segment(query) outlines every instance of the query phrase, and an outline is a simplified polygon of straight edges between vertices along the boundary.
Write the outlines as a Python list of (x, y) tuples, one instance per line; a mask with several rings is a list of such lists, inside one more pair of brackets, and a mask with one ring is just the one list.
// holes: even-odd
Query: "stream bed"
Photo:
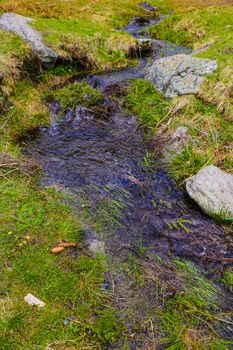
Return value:
[[(85, 80), (104, 94), (105, 98), (102, 108), (106, 113), (79, 106), (65, 113), (62, 120), (56, 122), (49, 128), (40, 128), (27, 142), (25, 151), (42, 165), (44, 171), (43, 180), (43, 185), (54, 186), (67, 189), (76, 195), (79, 210), (88, 211), (94, 220), (101, 220), (105, 223), (107, 228), (101, 238), (105, 243), (105, 249), (109, 255), (125, 258), (132, 249), (136, 250), (139, 245), (149, 249), (149, 255), (157, 255), (167, 263), (174, 258), (185, 258), (193, 262), (210, 276), (218, 270), (223, 268), (222, 258), (232, 256), (233, 250), (232, 243), (221, 226), (201, 212), (182, 190), (177, 189), (176, 185), (171, 181), (160, 163), (160, 159), (156, 154), (150, 138), (145, 136), (145, 128), (140, 125), (136, 117), (132, 115), (125, 115), (121, 110), (121, 100), (125, 90), (129, 85), (129, 79), (144, 78), (149, 58), (139, 59), (138, 66), (118, 72), (87, 76)], [(152, 55), (153, 59), (180, 53), (191, 53), (190, 49), (154, 40)], [(135, 19), (124, 29), (139, 39), (148, 38), (144, 30), (158, 21)], [(154, 168), (146, 166), (146, 159), (153, 153)], [(55, 104), (52, 111), (59, 112), (59, 107)], [(94, 237), (98, 236), (96, 232), (90, 232)]]

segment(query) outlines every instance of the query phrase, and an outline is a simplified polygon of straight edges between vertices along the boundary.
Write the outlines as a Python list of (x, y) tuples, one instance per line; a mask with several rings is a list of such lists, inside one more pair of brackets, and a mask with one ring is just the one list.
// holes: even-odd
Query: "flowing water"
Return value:
[[(144, 78), (149, 58), (140, 59), (137, 67), (107, 74), (87, 76), (85, 80), (102, 91), (105, 97), (105, 103), (93, 111), (87, 108), (78, 106), (74, 109), (67, 111), (61, 121), (57, 121), (49, 128), (40, 128), (27, 144), (26, 152), (42, 164), (44, 171), (43, 184), (48, 185), (55, 185), (68, 189), (77, 195), (79, 209), (88, 208), (93, 215), (94, 221), (101, 216), (111, 225), (113, 234), (105, 242), (108, 253), (114, 255), (127, 254), (127, 248), (137, 247), (139, 243), (144, 247), (150, 247), (150, 254), (157, 254), (165, 261), (175, 257), (188, 258), (210, 274), (217, 268), (222, 267), (221, 259), (232, 255), (232, 244), (222, 227), (216, 224), (214, 220), (204, 215), (201, 211), (187, 196), (183, 191), (177, 189), (174, 183), (170, 180), (160, 164), (159, 158), (154, 154), (155, 167), (147, 168), (146, 163), (148, 155), (154, 152), (151, 140), (145, 136), (145, 130), (132, 115), (125, 116), (121, 111), (121, 98), (129, 84), (129, 79)], [(181, 53), (190, 53), (190, 49), (154, 40), (153, 45), (153, 58)], [(138, 38), (144, 38), (149, 36), (140, 32), (159, 21), (135, 19), (124, 29)]]

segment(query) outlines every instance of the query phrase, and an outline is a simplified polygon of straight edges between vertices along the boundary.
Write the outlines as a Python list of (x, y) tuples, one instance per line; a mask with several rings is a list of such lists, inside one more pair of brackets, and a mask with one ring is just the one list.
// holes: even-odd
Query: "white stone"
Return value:
[(230, 174), (223, 171), (217, 167), (210, 165), (212, 166), (207, 166), (198, 172), (198, 174), (192, 177), (186, 181), (186, 189), (189, 195), (202, 209), (206, 213), (210, 215), (214, 214), (222, 214), (226, 218), (233, 218), (233, 175)]
[(43, 308), (46, 304), (31, 294), (29, 293), (24, 299), (28, 304), (33, 306), (35, 305), (39, 307)]

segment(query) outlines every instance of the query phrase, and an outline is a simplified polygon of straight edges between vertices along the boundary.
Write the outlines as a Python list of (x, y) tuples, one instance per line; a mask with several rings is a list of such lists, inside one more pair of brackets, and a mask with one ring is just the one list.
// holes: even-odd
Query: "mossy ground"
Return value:
[[(185, 294), (165, 298), (165, 287), (159, 278), (153, 280), (152, 291), (158, 294), (158, 304), (147, 317), (136, 322), (130, 335), (111, 294), (103, 288), (105, 272), (111, 269), (105, 256), (90, 257), (86, 250), (73, 248), (55, 257), (49, 250), (63, 240), (82, 244), (83, 229), (80, 218), (67, 203), (70, 199), (52, 189), (41, 189), (36, 185), (38, 178), (19, 167), (14, 168), (14, 163), (19, 161), (21, 152), (16, 140), (28, 131), (50, 123), (51, 119), (45, 101), (51, 90), (68, 108), (67, 101), (82, 97), (86, 92), (84, 85), (79, 91), (67, 88), (57, 89), (68, 77), (82, 73), (84, 69), (89, 71), (116, 69), (134, 63), (128, 59), (129, 51), (135, 48), (135, 41), (125, 34), (115, 32), (114, 28), (123, 26), (129, 19), (142, 13), (137, 0), (93, 0), (49, 1), (37, 1), (1, 0), (0, 11), (13, 11), (36, 18), (34, 26), (43, 32), (45, 41), (64, 55), (82, 62), (78, 67), (60, 66), (47, 72), (39, 70), (32, 73), (29, 67), (34, 58), (28, 45), (15, 35), (0, 30), (0, 58), (2, 74), (0, 108), (2, 112), (0, 123), (0, 152), (11, 158), (8, 164), (0, 164), (0, 191), (1, 195), (0, 214), (1, 221), (0, 236), (0, 261), (1, 265), (0, 288), (0, 348), (5, 350), (28, 349), (96, 349), (111, 348), (121, 340), (120, 348), (128, 349), (128, 339), (133, 339), (142, 329), (148, 338), (147, 350), (162, 346), (171, 350), (202, 349), (223, 350), (230, 349), (230, 344), (219, 338), (211, 327), (214, 322), (227, 316), (218, 315), (217, 289), (211, 282), (199, 276), (195, 268), (184, 262), (174, 262), (174, 274), (181, 275), (184, 280)], [(199, 48), (208, 42), (212, 45), (200, 56), (219, 59), (220, 69), (209, 81), (210, 89), (216, 94), (208, 94), (205, 88), (199, 97), (186, 98), (175, 101), (164, 100), (149, 83), (141, 81), (134, 83), (124, 105), (139, 115), (142, 122), (148, 125), (154, 133), (171, 118), (168, 128), (171, 132), (179, 124), (186, 125), (197, 141), (171, 164), (171, 173), (180, 183), (210, 161), (232, 172), (232, 127), (230, 115), (231, 108), (232, 30), (225, 27), (232, 24), (232, 7), (227, 6), (227, 1), (215, 1), (224, 7), (205, 8), (205, 1), (189, 1), (187, 7), (182, 0), (170, 2), (152, 0), (153, 4), (169, 10), (175, 3), (178, 13), (159, 26), (152, 29), (153, 35)], [(138, 260), (131, 256), (124, 267), (134, 284), (130, 285), (137, 298), (137, 288), (151, 280), (151, 275), (140, 268)], [(30, 308), (23, 299), (30, 292), (47, 303), (45, 309)], [(222, 282), (232, 291), (232, 272), (230, 268), (223, 273)], [(127, 311), (131, 318), (138, 307), (145, 308), (145, 299), (135, 302), (135, 309), (130, 304)], [(71, 316), (74, 320), (65, 327), (64, 321)], [(106, 220), (104, 216), (96, 226), (102, 227)], [(111, 221), (111, 214), (107, 210), (107, 219)], [(159, 259), (158, 272), (163, 263)], [(219, 87), (223, 88), (224, 94), (219, 93)], [(140, 253), (144, 254), (145, 250), (140, 246)]]

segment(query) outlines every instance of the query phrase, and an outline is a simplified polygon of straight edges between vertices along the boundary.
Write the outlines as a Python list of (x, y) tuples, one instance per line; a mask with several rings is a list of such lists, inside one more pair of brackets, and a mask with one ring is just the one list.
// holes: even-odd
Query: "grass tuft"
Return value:
[(61, 106), (63, 110), (67, 110), (69, 108), (73, 108), (77, 106), (78, 105), (95, 106), (100, 103), (104, 101), (104, 97), (101, 92), (100, 92), (92, 87), (86, 83), (79, 83), (75, 82), (58, 90), (54, 93), (54, 98), (59, 101)]
[(168, 105), (168, 103), (163, 97), (161, 93), (157, 92), (150, 82), (142, 80), (136, 80), (132, 82), (130, 90), (125, 98), (123, 102), (123, 106), (129, 111), (138, 115), (141, 122), (146, 125), (155, 130), (165, 119)]

